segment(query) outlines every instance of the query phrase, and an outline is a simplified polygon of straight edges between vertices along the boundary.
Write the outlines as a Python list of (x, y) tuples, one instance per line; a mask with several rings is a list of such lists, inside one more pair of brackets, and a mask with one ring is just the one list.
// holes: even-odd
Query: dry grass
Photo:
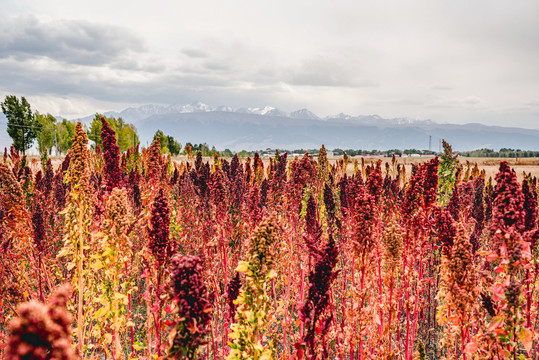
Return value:
[[(515, 171), (519, 180), (522, 181), (524, 173), (529, 174), (533, 177), (539, 177), (539, 158), (521, 158), (517, 159), (513, 158), (463, 158), (459, 157), (459, 163), (463, 166), (465, 171), (467, 166), (473, 167), (476, 163), (480, 170), (485, 170), (486, 178), (492, 177), (493, 180), (499, 169), (499, 165), (501, 161), (506, 161)], [(411, 173), (412, 164), (418, 165), (429, 160), (433, 157), (406, 157), (404, 158), (397, 158), (398, 164), (405, 165), (407, 174)], [(365, 164), (375, 164), (380, 158), (383, 162), (382, 167), (384, 170), (386, 161), (391, 165), (391, 158), (385, 157), (364, 157)], [(361, 158), (351, 158), (352, 162), (356, 159), (361, 165)], [(353, 165), (348, 168), (349, 172), (353, 172)], [(341, 158), (333, 158), (332, 161), (336, 161)]]
[[(539, 178), (539, 158), (469, 158), (459, 157), (459, 162), (466, 168), (468, 162), (472, 167), (476, 163), (480, 170), (485, 170), (487, 179), (490, 177), (494, 178), (499, 168), (500, 161), (507, 161), (510, 166), (514, 169), (520, 182), (524, 173), (530, 174)], [(433, 157), (405, 157), (403, 158), (397, 158), (398, 164), (405, 165), (407, 174), (411, 174), (411, 164), (417, 165), (430, 160)], [(382, 169), (385, 169), (385, 163), (388, 162), (391, 166), (391, 158), (387, 157), (363, 157), (365, 165), (374, 164), (380, 159), (383, 161)], [(31, 156), (29, 160), (32, 165), (32, 171), (37, 172), (40, 162), (37, 156), (33, 161)], [(353, 163), (356, 159), (361, 167), (361, 157), (350, 158), (350, 164), (347, 171), (351, 174), (354, 168)], [(52, 157), (53, 166), (56, 168), (62, 163), (64, 157)], [(179, 156), (172, 159), (178, 162), (183, 161), (187, 161), (187, 156)], [(334, 163), (343, 157), (332, 157), (329, 159), (330, 163)], [(213, 157), (204, 157), (203, 161), (213, 163)], [(269, 163), (269, 159), (264, 158), (263, 161), (266, 167)]]

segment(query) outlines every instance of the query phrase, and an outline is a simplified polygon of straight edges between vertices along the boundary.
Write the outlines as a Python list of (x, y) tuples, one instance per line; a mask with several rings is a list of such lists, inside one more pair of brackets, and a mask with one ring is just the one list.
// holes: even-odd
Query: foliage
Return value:
[(245, 273), (245, 280), (238, 298), (234, 301), (238, 306), (235, 318), (237, 322), (231, 326), (232, 332), (229, 337), (234, 340), (231, 346), (231, 351), (227, 359), (274, 359), (275, 351), (271, 345), (264, 347), (263, 342), (263, 336), (270, 310), (270, 303), (267, 291), (267, 283), (276, 276), (273, 268), (275, 257), (274, 248), (275, 244), (275, 227), (270, 219), (260, 226), (250, 240), (249, 253), (249, 260), (240, 262), (236, 270), (241, 273)]
[(41, 131), (41, 124), (32, 113), (30, 105), (24, 96), (19, 100), (15, 95), (7, 95), (4, 101), (0, 105), (1, 108), (7, 119), (7, 131), (13, 142), (13, 146), (24, 154), (26, 150), (30, 148), (32, 144)]
[(167, 135), (164, 134), (162, 130), (157, 130), (153, 138), (154, 142), (157, 138), (159, 138), (161, 150), (162, 153), (170, 152), (171, 155), (176, 156), (181, 152), (182, 148), (181, 144), (175, 140), (173, 136)]
[(457, 167), (458, 162), (457, 160), (458, 154), (453, 155), (451, 146), (444, 140), (442, 140), (443, 144), (444, 152), (441, 156), (438, 171), (439, 184), (438, 185), (438, 200), (439, 204), (443, 206), (447, 204), (453, 193), (454, 186), (456, 179), (455, 175)]
[(94, 146), (98, 144), (101, 148), (103, 144), (103, 138), (101, 137), (102, 131), (102, 117), (106, 121), (115, 134), (117, 144), (119, 147), (121, 153), (125, 152), (129, 147), (133, 147), (140, 143), (138, 136), (136, 127), (133, 124), (125, 123), (122, 118), (106, 117), (101, 114), (96, 113), (92, 121), (88, 130), (88, 136), (89, 140), (94, 142)]
[(36, 111), (35, 116), (36, 121), (40, 124), (40, 131), (37, 137), (38, 149), (40, 153), (44, 153), (51, 154), (52, 148), (56, 146), (57, 140), (56, 132), (57, 128), (56, 122), (56, 118), (50, 114), (41, 114)]
[(57, 149), (60, 154), (65, 153), (71, 148), (72, 144), (72, 139), (74, 138), (75, 132), (76, 123), (72, 121), (69, 121), (63, 118), (62, 122), (58, 122), (56, 131), (57, 141)]
[(539, 152), (537, 151), (526, 150), (507, 148), (502, 148), (498, 151), (491, 149), (484, 148), (471, 151), (461, 152), (460, 156), (467, 157), (504, 158), (520, 158), (539, 157)]

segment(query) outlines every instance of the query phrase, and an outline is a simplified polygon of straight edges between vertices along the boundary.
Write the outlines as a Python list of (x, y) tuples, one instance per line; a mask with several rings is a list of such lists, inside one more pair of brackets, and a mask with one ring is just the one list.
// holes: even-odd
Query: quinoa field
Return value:
[(158, 139), (147, 148), (132, 147), (121, 155), (113, 131), (103, 119), (103, 149), (89, 149), (87, 135), (78, 123), (73, 144), (66, 157), (54, 163), (48, 158), (28, 160), (13, 150), (6, 152), (0, 166), (0, 359), (257, 359), (396, 359), (539, 359), (539, 268), (537, 243), (539, 239), (536, 164), (481, 163), (460, 159), (445, 142), (442, 155), (418, 161), (389, 158), (369, 161), (345, 157), (328, 160), (323, 146), (316, 160), (308, 154), (291, 159), (284, 153), (263, 161), (257, 154), (252, 158), (206, 158), (194, 153), (179, 161), (161, 153)]

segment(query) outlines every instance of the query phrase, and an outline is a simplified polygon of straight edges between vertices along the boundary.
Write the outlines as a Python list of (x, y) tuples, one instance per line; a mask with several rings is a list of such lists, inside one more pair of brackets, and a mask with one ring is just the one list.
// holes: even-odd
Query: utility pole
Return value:
[(432, 137), (433, 136), (429, 135), (429, 152), (432, 151)]
[(54, 130), (55, 134), (55, 148), (56, 156), (58, 156), (58, 148), (57, 133), (57, 127), (56, 124)]

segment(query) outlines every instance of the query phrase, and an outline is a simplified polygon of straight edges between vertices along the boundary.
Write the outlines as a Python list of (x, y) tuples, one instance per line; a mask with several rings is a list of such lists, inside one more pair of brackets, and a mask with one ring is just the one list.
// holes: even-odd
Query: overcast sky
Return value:
[(384, 117), (405, 117), (455, 123), (480, 122), (485, 124), (539, 128), (539, 0), (442, 0), (406, 1), (226, 0), (171, 1), (107, 0), (80, 1), (50, 0), (1, 0), (0, 5), (0, 97), (10, 94), (26, 96), (34, 109), (70, 118), (145, 104), (183, 104), (199, 100), (212, 106), (255, 107), (270, 105), (285, 111), (307, 108), (322, 117), (342, 112), (354, 115), (378, 114)]

